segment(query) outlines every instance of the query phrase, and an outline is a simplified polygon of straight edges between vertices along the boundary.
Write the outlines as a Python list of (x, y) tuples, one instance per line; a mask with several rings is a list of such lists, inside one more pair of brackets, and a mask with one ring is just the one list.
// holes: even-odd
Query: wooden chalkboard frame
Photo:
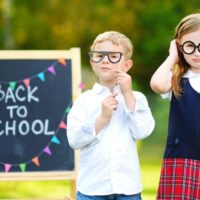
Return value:
[[(80, 48), (72, 48), (68, 50), (0, 50), (0, 60), (3, 59), (17, 60), (18, 59), (30, 60), (33, 59), (46, 59), (44, 60), (51, 59), (58, 59), (62, 58), (71, 60), (72, 74), (72, 91), (73, 101), (81, 92), (81, 88), (77, 87), (81, 82), (81, 65), (80, 52)], [(73, 184), (73, 190), (75, 190), (75, 181), (77, 176), (78, 160), (78, 153), (79, 152), (75, 151), (74, 156), (74, 166), (75, 166), (73, 171), (69, 171), (43, 172), (1, 172), (0, 175), (0, 181), (23, 181), (30, 180), (34, 181), (45, 180), (72, 180)], [(71, 192), (74, 193), (74, 191)]]

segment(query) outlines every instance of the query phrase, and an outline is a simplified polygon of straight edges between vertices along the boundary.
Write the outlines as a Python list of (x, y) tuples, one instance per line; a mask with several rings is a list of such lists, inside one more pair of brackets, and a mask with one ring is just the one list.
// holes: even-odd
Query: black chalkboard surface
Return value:
[(68, 176), (72, 176), (76, 169), (76, 157), (74, 151), (70, 148), (67, 140), (66, 127), (66, 118), (72, 104), (73, 98), (79, 94), (81, 90), (79, 87), (81, 74), (80, 73), (80, 48), (74, 48), (64, 51), (0, 51), (0, 178), (7, 179), (42, 179), (46, 177), (59, 179)]

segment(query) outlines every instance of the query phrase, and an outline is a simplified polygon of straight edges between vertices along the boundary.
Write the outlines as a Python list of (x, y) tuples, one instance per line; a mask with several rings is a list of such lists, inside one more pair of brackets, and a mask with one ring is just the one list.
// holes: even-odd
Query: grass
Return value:
[(156, 198), (156, 193), (159, 181), (160, 169), (160, 165), (157, 164), (153, 165), (142, 164), (141, 166), (142, 176), (143, 187), (142, 198), (145, 200), (155, 200)]
[[(0, 182), (0, 199), (5, 198), (14, 198), (18, 199), (23, 198), (42, 198), (40, 197), (47, 198), (62, 198), (70, 194), (69, 187), (69, 181), (33, 181), (35, 182), (29, 181), (16, 182), (14, 181), (12, 182)], [(141, 164), (142, 174), (142, 178), (144, 189), (142, 195), (144, 200), (155, 200), (156, 191), (158, 184), (160, 168), (160, 165), (156, 164), (150, 164), (152, 165), (145, 164)]]
[(69, 181), (24, 181), (16, 182), (18, 181), (14, 181), (12, 182), (0, 182), (0, 199), (7, 198), (14, 198), (18, 199), (25, 198), (63, 198), (68, 194), (70, 194), (69, 188)]
[[(26, 198), (63, 198), (67, 195), (69, 196), (70, 192), (69, 185), (69, 181), (21, 181), (19, 182), (14, 181), (10, 182), (0, 182), (0, 199), (13, 198), (17, 199)], [(149, 164), (143, 161), (142, 160), (141, 167), (143, 186), (144, 188), (142, 194), (143, 200), (155, 200), (156, 198), (156, 192), (158, 185), (160, 170), (160, 166), (159, 162), (158, 162), (154, 164)]]

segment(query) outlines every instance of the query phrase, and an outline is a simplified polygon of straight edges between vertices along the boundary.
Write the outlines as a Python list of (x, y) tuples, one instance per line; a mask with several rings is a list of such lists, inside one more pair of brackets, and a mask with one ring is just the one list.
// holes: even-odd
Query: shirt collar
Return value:
[[(97, 94), (110, 92), (110, 89), (109, 88), (98, 83), (95, 83), (93, 86), (92, 91)], [(119, 85), (115, 85), (114, 88), (114, 92), (119, 92), (120, 90), (120, 89)]]
[(187, 78), (200, 77), (200, 73), (195, 73), (189, 69), (184, 75), (183, 77)]

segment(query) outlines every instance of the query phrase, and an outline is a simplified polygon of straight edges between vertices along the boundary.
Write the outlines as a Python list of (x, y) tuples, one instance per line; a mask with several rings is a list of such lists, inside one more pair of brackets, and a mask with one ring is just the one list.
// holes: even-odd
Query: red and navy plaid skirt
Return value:
[(187, 159), (181, 158), (165, 158), (163, 161), (160, 180), (159, 185), (157, 197), (157, 200), (200, 200), (200, 161), (198, 160)]

